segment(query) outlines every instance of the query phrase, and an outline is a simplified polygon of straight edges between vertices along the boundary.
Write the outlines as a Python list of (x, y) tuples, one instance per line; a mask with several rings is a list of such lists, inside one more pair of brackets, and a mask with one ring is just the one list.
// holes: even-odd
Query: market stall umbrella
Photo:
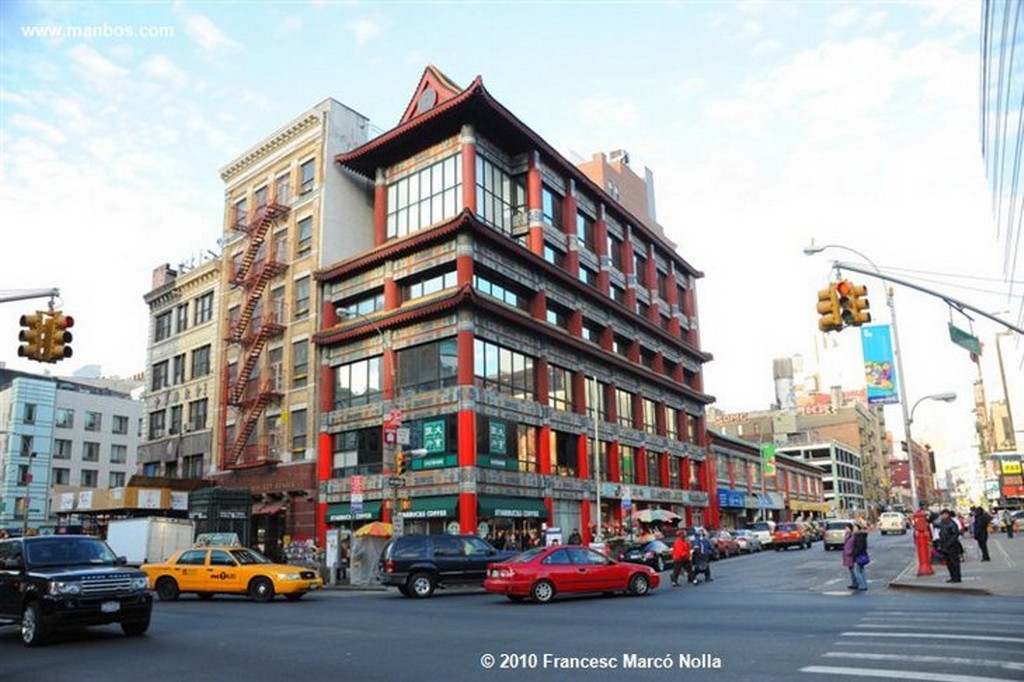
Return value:
[(643, 523), (649, 523), (658, 521), (671, 522), (677, 521), (682, 517), (670, 511), (662, 509), (645, 509), (635, 511), (633, 515), (634, 519)]
[(393, 528), (391, 524), (378, 521), (374, 521), (359, 528), (355, 533), (355, 537), (365, 537), (369, 536), (376, 537), (391, 537), (393, 534)]

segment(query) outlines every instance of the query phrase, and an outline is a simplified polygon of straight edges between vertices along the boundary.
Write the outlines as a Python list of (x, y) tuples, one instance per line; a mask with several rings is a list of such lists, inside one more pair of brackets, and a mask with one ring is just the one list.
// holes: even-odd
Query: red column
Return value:
[(527, 205), (529, 224), (528, 249), (538, 255), (543, 255), (544, 240), (543, 235), (542, 202), (542, 178), (539, 166), (539, 153), (535, 151), (530, 153), (527, 175)]
[(457, 370), (457, 383), (461, 386), (472, 386), (474, 383), (474, 335), (472, 331), (458, 331), (456, 340), (457, 344), (458, 367)]
[(476, 140), (473, 128), (469, 125), (464, 125), (460, 136), (462, 169), (463, 206), (475, 214), (477, 210), (476, 199)]
[[(457, 460), (459, 468), (476, 466), (476, 414), (471, 410), (460, 410), (457, 415), (458, 442), (457, 447)], [(477, 526), (477, 501), (475, 493), (459, 493), (459, 520), (461, 533), (475, 533)]]
[(552, 470), (551, 463), (551, 429), (549, 425), (544, 425), (539, 429), (538, 436), (540, 440), (537, 450), (539, 460), (538, 465), (540, 474), (545, 475), (550, 475)]
[(379, 246), (387, 242), (386, 229), (387, 199), (387, 187), (383, 169), (377, 169), (374, 193), (374, 242), (375, 246)]
[(668, 295), (667, 302), (670, 308), (670, 318), (668, 332), (676, 337), (680, 337), (681, 327), (679, 317), (679, 309), (683, 302), (679, 300), (675, 266), (675, 262), (670, 262), (669, 269), (669, 274)]
[(530, 306), (530, 312), (533, 318), (542, 321), (546, 321), (547, 306), (546, 293), (544, 290), (539, 290), (533, 295)]
[[(327, 433), (320, 433), (318, 440), (318, 482), (324, 482), (330, 480), (332, 471), (332, 442), (331, 435)], [(318, 494), (315, 521), (317, 543), (322, 547), (326, 545), (326, 517), (328, 504)]]
[(667, 453), (662, 453), (658, 455), (658, 460), (660, 471), (660, 476), (662, 487), (668, 488), (672, 488), (670, 477), (670, 460), (669, 462), (670, 455)]
[(549, 373), (549, 366), (546, 358), (540, 357), (535, 360), (534, 365), (535, 379), (534, 383), (536, 391), (536, 401), (544, 406), (549, 403), (550, 382)]
[[(586, 410), (587, 401), (591, 399), (591, 396), (587, 395), (586, 376), (582, 371), (577, 371), (572, 374), (572, 385), (573, 411), (577, 414), (583, 415), (587, 413)], [(589, 434), (592, 435), (592, 429)]]
[[(695, 283), (691, 283), (686, 292), (686, 299), (684, 309), (686, 314), (690, 316), (691, 320), (690, 328), (686, 335), (685, 340), (691, 345), (696, 348), (700, 349), (700, 340), (697, 325), (691, 323), (697, 319), (697, 304), (695, 290)], [(702, 388), (697, 390), (703, 390)]]
[(398, 284), (391, 275), (386, 275), (384, 279), (384, 310), (389, 311), (399, 308), (401, 304), (401, 296)]
[[(473, 258), (471, 254), (459, 254), (456, 259), (457, 286), (472, 286), (473, 282), (474, 266)], [(466, 235), (460, 235), (458, 239), (460, 243), (464, 241), (469, 242), (469, 237)]]
[(702, 468), (704, 475), (701, 484), (702, 488), (708, 495), (708, 516), (705, 522), (717, 529), (719, 526), (719, 509), (717, 495), (717, 474), (715, 468), (714, 458), (708, 455), (704, 460)]
[(566, 182), (566, 193), (563, 200), (562, 209), (563, 232), (568, 236), (568, 248), (566, 256), (565, 267), (566, 272), (575, 277), (579, 275), (579, 266), (580, 260), (578, 250), (576, 225), (577, 203), (575, 195), (575, 182), (571, 179)]
[(595, 244), (599, 264), (598, 283), (598, 290), (608, 296), (610, 292), (610, 261), (607, 260), (609, 256), (607, 234), (608, 234), (607, 225), (605, 218), (605, 208), (603, 204), (598, 205), (598, 212), (597, 219), (594, 226)]
[(639, 485), (648, 485), (648, 480), (647, 463), (646, 459), (647, 451), (646, 447), (640, 447), (635, 450), (636, 464), (636, 483)]
[[(580, 434), (577, 439), (577, 475), (580, 480), (586, 480), (591, 478), (590, 463), (588, 448), (588, 434)], [(584, 544), (588, 544), (590, 540), (590, 501), (587, 497), (581, 501), (580, 508), (579, 530)], [(574, 387), (575, 385), (575, 376), (583, 374), (578, 372), (574, 376)], [(563, 529), (564, 534), (572, 529)]]

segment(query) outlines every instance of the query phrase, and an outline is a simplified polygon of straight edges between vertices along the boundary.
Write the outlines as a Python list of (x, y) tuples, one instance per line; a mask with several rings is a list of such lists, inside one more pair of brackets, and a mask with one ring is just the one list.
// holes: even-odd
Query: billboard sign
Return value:
[(865, 370), (865, 376), (868, 404), (894, 404), (899, 402), (898, 387), (892, 344), (891, 329), (890, 325), (870, 325), (861, 327), (861, 336)]

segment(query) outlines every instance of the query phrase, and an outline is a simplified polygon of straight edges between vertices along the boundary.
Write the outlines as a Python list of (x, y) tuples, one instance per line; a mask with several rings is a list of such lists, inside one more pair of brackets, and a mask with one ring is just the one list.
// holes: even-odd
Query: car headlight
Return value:
[(297, 573), (288, 573), (286, 574), (278, 574), (278, 579), (283, 581), (296, 580), (301, 580), (301, 574)]
[(149, 590), (149, 582), (148, 577), (144, 576), (139, 577), (134, 577), (132, 580), (132, 590)]
[(79, 595), (82, 591), (82, 586), (81, 582), (75, 581), (50, 581), (48, 591), (50, 595), (60, 596), (69, 595)]

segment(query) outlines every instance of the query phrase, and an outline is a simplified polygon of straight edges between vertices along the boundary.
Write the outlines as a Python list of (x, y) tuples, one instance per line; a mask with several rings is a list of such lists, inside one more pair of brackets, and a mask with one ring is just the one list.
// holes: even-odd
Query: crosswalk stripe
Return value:
[(955, 650), (964, 650), (976, 653), (999, 652), (1011, 651), (1017, 654), (1018, 650), (1017, 646), (999, 643), (979, 642), (944, 642), (940, 644), (928, 643), (913, 643), (902, 640), (894, 642), (884, 642), (876, 641), (868, 642), (860, 640), (833, 641), (832, 646), (888, 649), (893, 648), (902, 650), (911, 649), (921, 649), (934, 650), (940, 648), (944, 651)]
[(840, 635), (846, 637), (868, 637), (891, 638), (920, 638), (943, 639), (1001, 642), (1024, 643), (1024, 638), (1015, 637), (1011, 637), (972, 635), (961, 635), (937, 633), (928, 632), (924, 633), (902, 633), (880, 632), (862, 632), (844, 632)]
[(839, 675), (893, 679), (920, 680), (927, 682), (1017, 682), (1016, 678), (1000, 678), (951, 674), (881, 669), (851, 668), (824, 666), (809, 666), (800, 669), (800, 672), (822, 675)]
[[(884, 624), (907, 621), (909, 622), (918, 621), (932, 622), (937, 621), (947, 621), (949, 617), (947, 613), (940, 616), (923, 616), (917, 617), (901, 616), (897, 617), (881, 616), (866, 616), (861, 619), (861, 622), (876, 622)], [(959, 625), (996, 625), (1019, 626), (1021, 621), (1019, 619), (1013, 620), (996, 620), (984, 618), (970, 619), (964, 619), (958, 616), (954, 622)]]
[(982, 623), (977, 623), (968, 625), (953, 623), (932, 624), (920, 623), (894, 623), (890, 622), (882, 623), (874, 622), (876, 623), (859, 623), (854, 627), (861, 628), (880, 628), (903, 629), (944, 630), (959, 632), (965, 629), (972, 630), (982, 629), (985, 631), (990, 631), (994, 628)]
[(821, 655), (827, 658), (848, 658), (860, 660), (897, 661), (919, 663), (943, 663), (957, 665), (969, 665), (979, 667), (991, 667), (1019, 671), (1024, 671), (1024, 663), (1018, 662), (961, 657), (892, 654), (859, 652), (827, 652)]

